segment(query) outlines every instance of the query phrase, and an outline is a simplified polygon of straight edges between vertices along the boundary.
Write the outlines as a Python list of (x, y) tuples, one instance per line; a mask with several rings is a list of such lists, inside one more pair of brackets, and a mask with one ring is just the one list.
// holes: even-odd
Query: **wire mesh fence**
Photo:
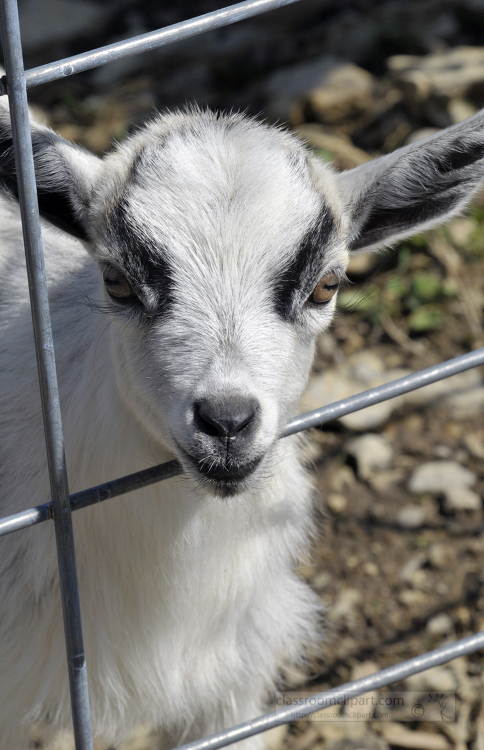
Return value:
[[(9, 95), (16, 170), (27, 267), (52, 498), (51, 502), (0, 519), (0, 537), (52, 519), (55, 527), (75, 741), (77, 750), (91, 750), (92, 745), (86, 665), (83, 642), (71, 512), (175, 476), (182, 472), (181, 465), (175, 460), (69, 495), (60, 409), (38, 207), (26, 91), (29, 87), (53, 81), (121, 58), (150, 50), (294, 3), (299, 0), (248, 0), (193, 19), (24, 72), (17, 4), (17, 0), (0, 0), (1, 32), (6, 74), (2, 80), (0, 93)], [(305, 430), (484, 364), (484, 348), (461, 356), (294, 418), (285, 426), (280, 438)], [(479, 633), (315, 696), (310, 704), (298, 707), (299, 716), (307, 716), (330, 705), (349, 692), (355, 696), (389, 685), (417, 673), (484, 647), (484, 633)], [(219, 748), (268, 730), (291, 720), (292, 708), (272, 712), (204, 739), (182, 746), (184, 750), (201, 750)]]

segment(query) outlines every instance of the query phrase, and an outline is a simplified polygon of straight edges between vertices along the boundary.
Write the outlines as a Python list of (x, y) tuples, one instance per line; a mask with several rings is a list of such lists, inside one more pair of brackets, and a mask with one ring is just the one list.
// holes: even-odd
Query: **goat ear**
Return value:
[(349, 248), (352, 252), (379, 248), (445, 221), (465, 208), (484, 179), (484, 110), (462, 123), (356, 168), (340, 174), (337, 178), (350, 215), (349, 236)]
[[(89, 239), (85, 228), (92, 187), (101, 162), (97, 157), (64, 139), (49, 129), (37, 123), (31, 122), (32, 139), (40, 215), (50, 223), (72, 235), (83, 240)], [(15, 168), (12, 135), (8, 108), (2, 105), (0, 109), (0, 194), (8, 198), (18, 200), (18, 188)]]

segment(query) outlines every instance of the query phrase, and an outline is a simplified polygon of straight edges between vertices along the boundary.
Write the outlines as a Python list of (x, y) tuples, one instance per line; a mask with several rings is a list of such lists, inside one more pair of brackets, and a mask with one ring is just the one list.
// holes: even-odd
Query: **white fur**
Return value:
[[(43, 231), (71, 493), (176, 457), (185, 465), (185, 475), (73, 514), (94, 734), (112, 744), (141, 722), (159, 725), (169, 747), (260, 714), (283, 664), (296, 659), (319, 638), (319, 600), (293, 570), (305, 552), (311, 532), (311, 487), (299, 462), (297, 438), (276, 441), (280, 429), (295, 412), (309, 374), (316, 335), (330, 324), (335, 302), (316, 310), (302, 301), (294, 321), (283, 320), (273, 307), (274, 276), (286, 265), (317, 216), (323, 198), (333, 214), (336, 230), (319, 255), (320, 274), (347, 266), (350, 210), (339, 196), (338, 179), (289, 135), (234, 115), (226, 118), (195, 112), (158, 118), (100, 162), (39, 128), (34, 132), (49, 141), (49, 151), (38, 156), (38, 183), (67, 193), (91, 240), (85, 244), (45, 225)], [(0, 540), (0, 749), (20, 748), (23, 728), (31, 721), (45, 722), (53, 731), (70, 725), (70, 707), (53, 526), (50, 522)], [(2, 516), (49, 500), (49, 487), (18, 209), (4, 201), (1, 206), (1, 445)], [(106, 241), (107, 216), (121, 196), (127, 194), (135, 234), (167, 256), (174, 273), (171, 315), (148, 327), (119, 316), (98, 314), (85, 300), (107, 301), (98, 264), (120, 262), (116, 249)], [(262, 421), (251, 442), (250, 453), (266, 457), (234, 496), (220, 499), (179, 449), (192, 439), (191, 409), (195, 400), (234, 391), (258, 399)], [(144, 152), (144, 179), (128, 189), (126, 181), (135, 158)]]

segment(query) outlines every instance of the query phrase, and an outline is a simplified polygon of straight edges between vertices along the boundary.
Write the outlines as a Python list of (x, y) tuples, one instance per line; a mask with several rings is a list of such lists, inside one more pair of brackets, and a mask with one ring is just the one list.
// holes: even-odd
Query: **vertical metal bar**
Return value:
[(82, 634), (81, 618), (70, 503), (64, 452), (64, 446), (47, 289), (35, 178), (19, 23), (16, 0), (1, 0), (0, 7), (1, 29), (12, 123), (12, 131), (31, 305), (42, 405), (55, 528), (70, 687), (76, 750), (92, 750), (92, 740), (85, 659)]

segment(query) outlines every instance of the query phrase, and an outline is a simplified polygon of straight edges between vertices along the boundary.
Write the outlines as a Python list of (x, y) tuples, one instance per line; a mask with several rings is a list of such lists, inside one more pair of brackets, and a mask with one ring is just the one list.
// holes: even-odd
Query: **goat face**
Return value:
[[(104, 283), (105, 305), (112, 316), (112, 356), (119, 392), (153, 438), (177, 454), (187, 472), (217, 494), (228, 495), (248, 488), (270, 454), (282, 426), (295, 409), (309, 374), (316, 335), (329, 325), (334, 309), (336, 292), (350, 252), (379, 247), (434, 225), (462, 209), (484, 177), (483, 113), (455, 127), (338, 176), (287, 133), (258, 124), (240, 115), (220, 116), (196, 111), (157, 118), (102, 161), (35, 124), (32, 131), (40, 210), (44, 218), (83, 239), (100, 268)], [(12, 198), (17, 194), (8, 113), (0, 110), (0, 189)]]
[(94, 253), (104, 273), (106, 301), (118, 322), (110, 328), (119, 389), (155, 438), (170, 446), (189, 473), (219, 495), (232, 494), (245, 488), (262, 467), (282, 427), (297, 406), (310, 369), (315, 335), (329, 324), (334, 309), (336, 289), (347, 263), (341, 212), (330, 170), (320, 162), (313, 162), (299, 143), (285, 133), (255, 125), (241, 118), (218, 119), (204, 115), (180, 127), (167, 127), (166, 120), (154, 124), (106, 162), (119, 181), (115, 202), (101, 190), (93, 202)]

